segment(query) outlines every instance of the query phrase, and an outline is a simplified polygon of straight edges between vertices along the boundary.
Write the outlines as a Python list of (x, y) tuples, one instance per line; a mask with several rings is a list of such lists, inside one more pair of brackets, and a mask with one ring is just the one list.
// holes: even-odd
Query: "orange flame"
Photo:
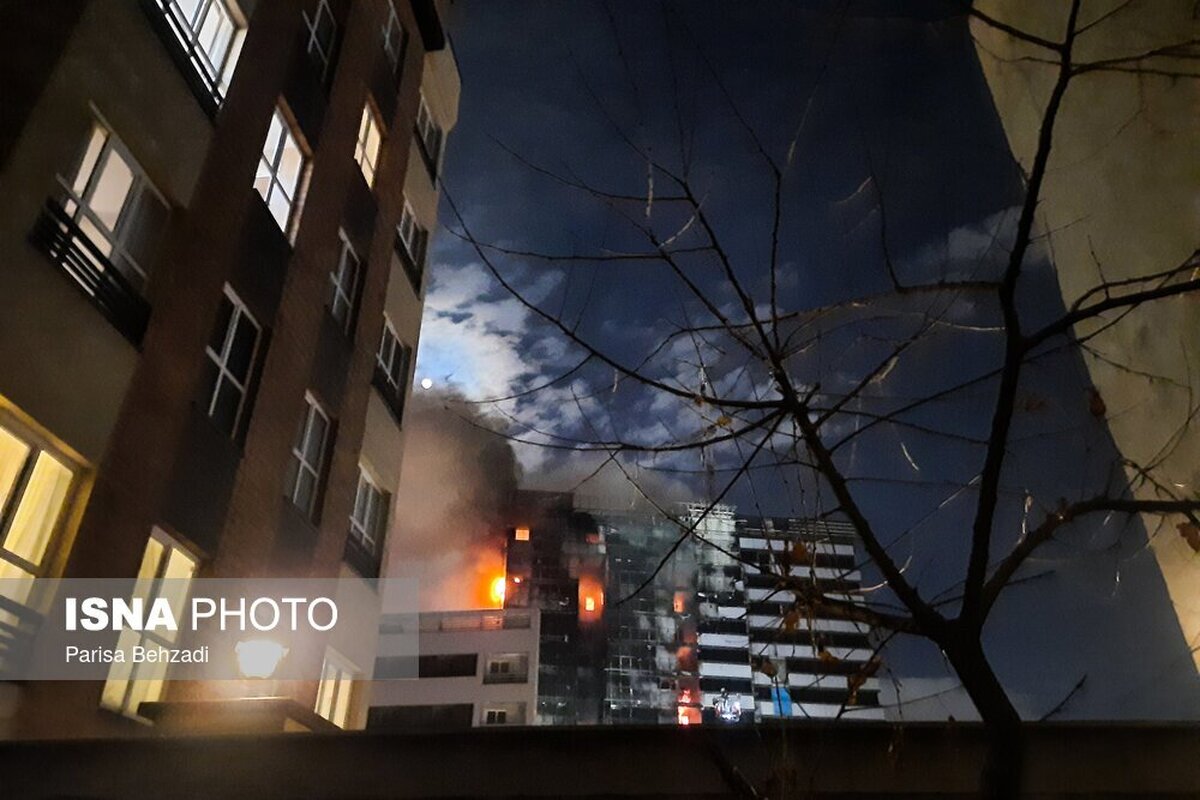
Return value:
[(504, 602), (507, 585), (507, 581), (505, 575), (500, 575), (493, 578), (490, 584), (489, 589), (490, 598), (493, 604), (498, 607), (502, 607)]

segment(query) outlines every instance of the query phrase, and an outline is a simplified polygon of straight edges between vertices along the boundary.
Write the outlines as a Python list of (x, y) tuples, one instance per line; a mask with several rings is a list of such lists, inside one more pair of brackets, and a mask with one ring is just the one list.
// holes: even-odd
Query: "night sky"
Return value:
[[(449, 140), (443, 187), (477, 238), (507, 249), (581, 256), (646, 250), (646, 242), (622, 215), (645, 220), (646, 201), (606, 204), (537, 170), (644, 199), (650, 192), (645, 151), (676, 170), (688, 156), (691, 178), (740, 277), (759, 303), (767, 302), (773, 187), (757, 146), (785, 165), (779, 249), (779, 306), (805, 310), (888, 287), (881, 221), (885, 209), (887, 250), (905, 279), (988, 276), (1004, 258), (1022, 188), (963, 19), (936, 2), (889, 3), (861, 2), (537, 2), (456, 0), (448, 25), (464, 82), (459, 121)], [(986, 631), (990, 651), (1019, 708), (1033, 718), (1053, 707), (1085, 673), (1088, 679), (1065, 716), (1194, 716), (1200, 713), (1196, 676), (1141, 528), (1102, 520), (1038, 555), (1035, 580), (1007, 591)], [(881, 535), (927, 596), (951, 591), (963, 572), (966, 527), (975, 508), (969, 487), (983, 452), (964, 439), (986, 434), (994, 386), (985, 384), (917, 416), (953, 436), (923, 436), (882, 426), (845, 453), (860, 497)], [(436, 237), (416, 376), (475, 400), (513, 396), (577, 365), (581, 356), (497, 285), (469, 244), (442, 230)], [(495, 254), (494, 263), (514, 286), (621, 360), (635, 363), (672, 324), (705, 322), (705, 312), (659, 263), (574, 260), (562, 263)], [(1075, 355), (1047, 356), (1026, 374), (998, 526), (1017, 537), (1025, 502), (1046, 510), (1109, 481), (1113, 448), (1105, 427), (1087, 414), (1087, 374)], [(591, 365), (543, 391), (485, 407), (515, 435), (661, 441), (665, 433), (684, 439), (700, 425), (695, 411), (615, 382), (612, 370)], [(945, 387), (1000, 363), (994, 310), (965, 298), (947, 316), (961, 327), (908, 351), (880, 394), (897, 400)], [(630, 460), (627, 468), (671, 499), (700, 498), (723, 486), (722, 467), (739, 454), (728, 448), (711, 454), (707, 474), (698, 454)], [(726, 499), (745, 513), (796, 514), (812, 509), (814, 489), (785, 469), (764, 469), (737, 483)], [(832, 392), (879, 357), (881, 343), (832, 331), (794, 366)], [(899, 642), (886, 656), (910, 700), (954, 688), (935, 651), (916, 642)], [(595, 457), (519, 446), (526, 484), (570, 489), (598, 463)], [(1021, 285), (1022, 311), (1031, 322), (1060, 308), (1046, 253), (1037, 252)], [(754, 386), (762, 369), (716, 346), (705, 358), (706, 379), (734, 390)], [(735, 299), (710, 257), (687, 262), (697, 281), (723, 309)], [(695, 244), (696, 227), (662, 201), (652, 205), (654, 231)], [(684, 351), (667, 350), (651, 367), (693, 385), (701, 370)], [(970, 716), (952, 691), (911, 709), (915, 716)], [(879, 337), (905, 336), (900, 323), (884, 322)], [(442, 224), (459, 229), (451, 204), (443, 201)], [(659, 175), (652, 189), (660, 197), (672, 190)]]

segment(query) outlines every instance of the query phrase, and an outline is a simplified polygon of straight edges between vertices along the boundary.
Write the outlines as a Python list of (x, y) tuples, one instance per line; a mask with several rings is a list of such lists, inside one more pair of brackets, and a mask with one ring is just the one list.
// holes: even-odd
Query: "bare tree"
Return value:
[[(880, 175), (873, 169), (864, 190), (876, 197), (884, 286), (816, 306), (786, 306), (784, 285), (791, 276), (780, 242), (790, 223), (783, 199), (796, 141), (781, 158), (758, 136), (710, 64), (708, 76), (767, 176), (758, 281), (752, 280), (727, 242), (730, 220), (717, 219), (703, 182), (693, 171), (691, 137), (677, 103), (678, 151), (667, 158), (650, 150), (610, 118), (613, 131), (646, 175), (644, 191), (616, 191), (511, 150), (528, 168), (595, 201), (645, 242), (641, 250), (545, 253), (482, 240), (446, 194), (457, 220), (452, 232), (470, 245), (498, 282), (579, 355), (574, 365), (528, 392), (557, 391), (577, 407), (584, 431), (578, 438), (527, 428), (510, 435), (519, 441), (555, 449), (596, 453), (638, 481), (630, 465), (645, 459), (678, 466), (678, 454), (701, 454), (712, 508), (746, 477), (769, 469), (803, 490), (810, 515), (848, 518), (885, 589), (852, 597), (830, 591), (811, 578), (795, 578), (786, 566), (812, 558), (803, 548), (783, 555), (778, 566), (779, 589), (795, 597), (786, 625), (814, 616), (859, 622), (877, 629), (928, 639), (942, 652), (976, 707), (989, 735), (990, 751), (981, 785), (992, 796), (1014, 796), (1019, 788), (1022, 756), (1021, 718), (983, 649), (983, 631), (1002, 592), (1025, 577), (1030, 556), (1078, 523), (1113, 516), (1159, 518), (1199, 537), (1200, 497), (1157, 476), (1157, 464), (1108, 463), (1075, 499), (1047, 499), (1004, 482), (1018, 417), (1041, 402), (1023, 381), (1032, 366), (1084, 347), (1124, 321), (1132, 310), (1200, 289), (1200, 251), (1139, 277), (1099, 281), (1048, 318), (1032, 322), (1022, 309), (1021, 288), (1039, 248), (1053, 233), (1038, 230), (1037, 216), (1064, 98), (1080, 76), (1116, 71), (1172, 81), (1199, 78), (1197, 39), (1101, 61), (1080, 62), (1075, 44), (1096, 22), (1080, 21), (1080, 0), (1070, 0), (1066, 26), (1058, 38), (1044, 38), (966, 6), (963, 11), (981, 23), (1037, 48), (1035, 63), (1053, 75), (1053, 87), (1041, 115), (1035, 155), (1024, 179), (1023, 197), (1010, 220), (998, 220), (986, 250), (1003, 258), (971, 269), (916, 270), (892, 256)], [(952, 590), (931, 596), (903, 559), (904, 537), (884, 539), (879, 521), (864, 503), (864, 485), (874, 478), (852, 458), (855, 446), (900, 432), (904, 456), (912, 460), (907, 443), (931, 438), (968, 451), (978, 467), (971, 479), (946, 488), (952, 497), (968, 496), (973, 504), (964, 571)], [(512, 262), (570, 270), (578, 264), (640, 264), (669, 274), (688, 297), (677, 318), (636, 360), (616, 353), (571, 315), (527, 295), (512, 276)], [(963, 365), (955, 380), (894, 392), (895, 377), (920, 351), (929, 356), (947, 336), (991, 337), (996, 362)], [(684, 429), (678, 413), (674, 418), (613, 420), (613, 408), (596, 406), (597, 394), (635, 389), (660, 398), (657, 406), (690, 411), (694, 421)], [(965, 396), (985, 397), (991, 409), (985, 437), (937, 417), (942, 403)], [(699, 519), (681, 519), (679, 544), (698, 534)], [(1102, 397), (1093, 392), (1087, 411), (1102, 424), (1106, 412)], [(687, 23), (665, 10), (666, 24), (685, 37)], [(1129, 475), (1137, 486), (1152, 487), (1154, 498), (1136, 499), (1131, 491)], [(812, 102), (802, 102), (802, 130)], [(1000, 513), (1015, 504), (1020, 514)]]

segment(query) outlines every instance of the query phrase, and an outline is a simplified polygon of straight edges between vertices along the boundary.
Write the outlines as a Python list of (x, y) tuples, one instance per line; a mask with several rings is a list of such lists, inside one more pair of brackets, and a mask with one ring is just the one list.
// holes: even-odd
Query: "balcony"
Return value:
[(154, 31), (159, 37), (204, 111), (210, 118), (215, 117), (224, 99), (219, 77), (209, 64), (208, 54), (196, 45), (195, 36), (169, 9), (166, 0), (140, 0)]
[(31, 656), (33, 642), (42, 619), (41, 615), (24, 605), (0, 594), (0, 681), (14, 680), (19, 678), (25, 669)]
[(398, 387), (391, 382), (383, 368), (376, 362), (371, 383), (379, 393), (398, 426), (402, 426), (402, 421), (404, 408), (405, 394), (403, 387)]
[(49, 199), (30, 234), (30, 242), (48, 257), (80, 290), (124, 338), (139, 349), (149, 321), (151, 308), (130, 283), (88, 237), (55, 199)]

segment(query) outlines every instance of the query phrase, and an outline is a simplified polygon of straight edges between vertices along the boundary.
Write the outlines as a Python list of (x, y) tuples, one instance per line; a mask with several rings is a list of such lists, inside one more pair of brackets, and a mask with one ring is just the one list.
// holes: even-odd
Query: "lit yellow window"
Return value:
[(369, 186), (373, 186), (378, 163), (382, 139), (381, 127), (371, 106), (368, 102), (363, 109), (357, 140), (355, 157)]
[(350, 722), (351, 702), (355, 669), (335, 651), (329, 648), (326, 654), (315, 707), (316, 713), (341, 728), (346, 728)]
[[(197, 559), (165, 533), (156, 527), (146, 544), (133, 595), (144, 599), (147, 608), (159, 597), (165, 597), (175, 609), (185, 604), (198, 563)], [(102, 692), (101, 706), (140, 719), (139, 708), (142, 702), (153, 702), (161, 698), (169, 666), (168, 662), (125, 662), (113, 664)], [(178, 633), (173, 631), (139, 631), (123, 629), (117, 647), (130, 652), (139, 645), (149, 648), (174, 646)]]
[(527, 527), (519, 527), (516, 528), (514, 537), (516, 541), (530, 541), (530, 529)]
[(41, 574), (42, 568), (70, 495), (75, 473), (62, 460), (24, 440), (8, 429), (0, 426), (0, 574), (6, 577), (35, 577)]

